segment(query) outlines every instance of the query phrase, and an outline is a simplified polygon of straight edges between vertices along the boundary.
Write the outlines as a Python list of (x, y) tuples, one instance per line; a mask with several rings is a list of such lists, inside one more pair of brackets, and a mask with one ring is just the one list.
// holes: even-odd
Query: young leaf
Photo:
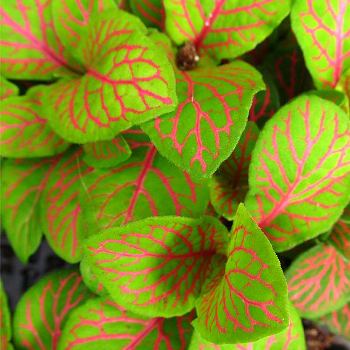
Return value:
[(206, 184), (196, 183), (186, 174), (161, 157), (147, 137), (140, 130), (132, 130), (132, 134), (124, 135), (133, 152), (132, 156), (127, 161), (112, 169), (96, 169), (84, 178), (87, 192), (81, 200), (83, 207), (84, 218), (91, 233), (97, 233), (111, 227), (122, 225), (151, 216), (175, 215), (180, 216), (199, 216), (203, 213), (208, 203), (208, 190)]
[(236, 0), (203, 1), (193, 0), (188, 1), (182, 0), (164, 0), (164, 5), (166, 13), (166, 29), (171, 38), (179, 45), (189, 41), (194, 43), (198, 52), (202, 53), (207, 53), (214, 58), (218, 60), (225, 58), (234, 58), (254, 48), (257, 44), (265, 39), (279, 24), (288, 14), (290, 10), (290, 0), (284, 0), (277, 1), (273, 0), (249, 0), (241, 4)]
[(114, 0), (81, 0), (77, 1), (65, 0), (51, 0), (51, 10), (54, 24), (57, 34), (65, 47), (71, 48), (72, 51), (77, 49), (81, 41), (84, 40), (90, 20), (99, 13), (100, 13), (108, 9), (112, 10), (117, 8), (117, 5)]
[(294, 307), (290, 304), (290, 317), (288, 326), (284, 331), (259, 340), (258, 341), (244, 344), (226, 345), (218, 345), (208, 342), (201, 338), (198, 332), (194, 332), (190, 345), (188, 350), (282, 350), (305, 350), (306, 348), (303, 326), (300, 318)]
[(350, 68), (350, 9), (348, 0), (331, 0), (323, 1), (301, 0), (296, 0), (293, 4), (291, 15), (292, 27), (294, 32), (303, 51), (306, 63), (315, 83), (318, 88), (323, 88), (327, 87), (334, 88), (337, 84), (343, 71)]
[(71, 313), (67, 322), (64, 327), (59, 343), (58, 350), (92, 350), (100, 348), (104, 350), (144, 350), (148, 349), (167, 350), (186, 350), (191, 335), (190, 316), (169, 319), (159, 318), (147, 319), (124, 309), (118, 305), (107, 299), (99, 298), (89, 300), (83, 305), (77, 308)]
[(2, 174), (1, 201), (3, 204), (1, 207), (1, 214), (3, 221), (3, 226), (6, 232), (8, 238), (18, 258), (25, 264), (28, 259), (37, 249), (40, 243), (42, 236), (42, 229), (40, 223), (39, 206), (39, 202), (51, 171), (57, 160), (54, 157), (49, 159), (41, 159), (37, 161), (29, 160), (4, 160), (2, 166)]
[(157, 27), (160, 31), (164, 29), (165, 20), (165, 16), (163, 4), (163, 0), (131, 0), (129, 1), (132, 12), (140, 18), (146, 26), (151, 27)]
[(349, 199), (348, 189), (350, 185), (350, 179), (348, 175), (350, 168), (350, 131), (349, 118), (339, 107), (332, 103), (314, 96), (301, 96), (280, 109), (273, 118), (268, 121), (260, 135), (253, 152), (249, 172), (249, 191), (245, 202), (247, 207), (252, 213), (259, 225), (263, 229), (277, 251), (287, 250), (330, 229), (340, 216)]
[(3, 350), (9, 350), (13, 348), (9, 342), (10, 342), (12, 336), (11, 321), (10, 311), (9, 309), (7, 297), (5, 290), (4, 290), (2, 281), (0, 279), (0, 349)]
[(51, 80), (60, 75), (64, 75), (73, 76), (82, 71), (82, 67), (70, 56), (68, 49), (64, 47), (57, 33), (52, 17), (52, 0), (26, 0), (25, 2), (18, 0), (12, 1), (3, 1), (0, 6), (0, 24), (2, 28), (2, 34), (0, 42), (1, 72), (6, 78), (36, 80)]
[[(11, 96), (16, 96), (19, 94), (19, 90), (17, 86), (4, 78), (1, 74), (0, 76), (0, 101), (1, 101)], [(3, 102), (1, 102), (2, 104), (3, 107)]]
[(43, 111), (42, 95), (46, 88), (45, 86), (39, 86), (30, 89), (25, 96), (10, 97), (1, 102), (0, 121), (0, 133), (1, 137), (0, 144), (0, 155), (6, 157), (20, 158), (21, 157), (42, 157), (54, 155), (63, 152), (69, 145), (48, 126), (47, 120), (47, 116)]
[(50, 124), (63, 138), (78, 143), (85, 143), (112, 139), (120, 132), (129, 128), (133, 125), (152, 119), (156, 116), (173, 110), (176, 103), (175, 82), (174, 74), (171, 65), (165, 56), (147, 36), (146, 29), (137, 18), (121, 10), (108, 10), (91, 19), (86, 33), (77, 50), (77, 54), (86, 67), (85, 75), (75, 79), (65, 79), (47, 87), (45, 99), (47, 112)]
[(342, 256), (338, 253), (334, 247), (330, 245), (320, 244), (303, 253), (295, 260), (287, 271), (286, 276), (288, 282), (289, 294), (291, 300), (301, 316), (308, 318), (316, 318), (324, 315), (345, 305), (350, 297), (350, 263), (345, 261)]
[(259, 134), (259, 128), (252, 122), (248, 122), (246, 129), (242, 135), (238, 144), (229, 158), (221, 165), (219, 169), (214, 175), (211, 180), (210, 187), (210, 196), (211, 202), (217, 213), (232, 221), (240, 202), (244, 201), (245, 196), (248, 190), (248, 170), (252, 152)]
[(51, 247), (58, 256), (71, 263), (79, 261), (82, 254), (82, 241), (86, 234), (87, 228), (83, 226), (82, 209), (79, 200), (79, 192), (85, 190), (83, 176), (93, 170), (81, 160), (82, 149), (73, 149), (62, 155), (49, 176), (48, 180), (40, 200), (40, 212), (43, 231)]
[(86, 301), (90, 297), (90, 293), (86, 288), (82, 282), (81, 276), (73, 270), (60, 270), (46, 276), (29, 289), (21, 298), (15, 310), (13, 331), (14, 333), (14, 341), (17, 349), (21, 349), (56, 350), (63, 326), (66, 321), (70, 311)]
[(123, 137), (120, 134), (119, 136), (109, 141), (101, 141), (92, 143), (88, 143), (83, 145), (84, 153), (83, 159), (85, 163), (95, 168), (107, 168), (114, 167), (126, 160), (131, 156), (131, 151), (127, 143)]
[(85, 246), (88, 261), (93, 267), (92, 271), (97, 275), (97, 279), (106, 287), (112, 299), (122, 306), (134, 312), (151, 317), (170, 317), (182, 315), (193, 309), (195, 301), (199, 294), (204, 281), (216, 266), (224, 266), (225, 258), (216, 256), (220, 251), (225, 253), (228, 234), (225, 227), (216, 219), (208, 217), (200, 219), (194, 219), (178, 217), (161, 217), (145, 219), (122, 227), (109, 230), (88, 239)]
[(287, 285), (279, 262), (268, 240), (250, 216), (245, 207), (241, 204), (237, 211), (227, 253), (228, 261), (222, 275), (208, 281), (203, 287), (201, 297), (196, 301), (196, 306), (198, 318), (193, 322), (194, 327), (205, 340), (218, 344), (228, 344), (252, 341), (280, 332), (288, 326), (288, 310)]
[[(350, 261), (350, 226), (348, 222), (346, 222), (346, 213), (344, 214), (332, 228), (331, 234), (329, 237), (329, 243), (330, 243), (342, 254), (344, 258)], [(345, 210), (350, 211), (349, 207)]]
[(190, 72), (177, 72), (177, 93), (179, 100), (179, 104), (176, 110), (147, 123), (142, 126), (143, 130), (147, 133), (161, 154), (192, 175), (198, 177), (208, 177), (214, 173), (222, 162), (229, 157), (237, 143), (245, 127), (252, 100), (255, 93), (263, 89), (264, 85), (261, 75), (254, 68), (242, 61), (235, 62), (217, 67), (199, 68)]
[(321, 319), (321, 322), (326, 324), (335, 334), (338, 334), (350, 340), (350, 303), (349, 303), (344, 306), (344, 307), (329, 314), (328, 314)]

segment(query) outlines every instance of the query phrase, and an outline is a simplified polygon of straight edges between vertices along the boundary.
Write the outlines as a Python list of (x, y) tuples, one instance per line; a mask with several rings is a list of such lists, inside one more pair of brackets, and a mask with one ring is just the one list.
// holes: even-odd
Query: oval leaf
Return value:
[(46, 115), (43, 111), (42, 95), (46, 88), (45, 86), (31, 88), (25, 96), (12, 97), (7, 99), (1, 103), (0, 120), (0, 155), (6, 157), (20, 158), (21, 157), (41, 157), (54, 155), (63, 152), (69, 145), (48, 126)]
[(64, 327), (61, 338), (59, 343), (58, 350), (93, 350), (99, 348), (106, 350), (144, 350), (148, 349), (167, 350), (186, 350), (190, 338), (192, 327), (190, 326), (191, 316), (170, 319), (158, 318), (147, 319), (143, 317), (126, 310), (107, 299), (97, 298), (88, 301), (83, 305), (77, 308), (71, 313), (67, 322)]
[(257, 44), (265, 39), (290, 11), (290, 0), (246, 0), (243, 5), (242, 1), (232, 0), (204, 1), (192, 0), (164, 0), (164, 5), (166, 13), (166, 29), (172, 39), (178, 44), (182, 44), (187, 41), (194, 42), (198, 52), (206, 52), (218, 60), (225, 58), (234, 58), (254, 48)]
[(214, 175), (211, 180), (210, 187), (210, 196), (211, 202), (217, 213), (230, 220), (233, 219), (239, 204), (239, 203), (243, 201), (248, 190), (248, 170), (252, 152), (259, 134), (259, 130), (255, 124), (249, 121), (246, 128), (242, 135), (238, 144), (229, 158), (221, 165), (219, 169)]
[(194, 303), (200, 292), (202, 284), (213, 269), (213, 264), (224, 266), (224, 259), (214, 257), (219, 252), (225, 252), (228, 234), (225, 228), (218, 220), (208, 217), (201, 219), (193, 219), (177, 217), (162, 217), (158, 218), (150, 218), (140, 221), (96, 235), (86, 241), (86, 255), (89, 263), (91, 263), (98, 280), (106, 287), (112, 299), (122, 306), (139, 314), (151, 317), (171, 317), (185, 314), (194, 308)]
[(40, 201), (40, 212), (43, 231), (51, 247), (58, 256), (71, 263), (77, 262), (81, 259), (82, 251), (82, 241), (86, 235), (87, 228), (84, 225), (81, 204), (79, 200), (79, 192), (85, 189), (83, 180), (83, 176), (93, 170), (81, 160), (82, 148), (70, 150), (60, 157), (59, 161), (55, 166), (50, 175)]
[(147, 133), (161, 154), (192, 175), (198, 177), (208, 177), (214, 173), (222, 162), (230, 155), (237, 143), (245, 127), (253, 97), (256, 92), (263, 89), (264, 85), (261, 75), (251, 66), (242, 61), (237, 61), (223, 66), (208, 68), (200, 68), (190, 72), (177, 72), (177, 93), (179, 100), (179, 105), (175, 111), (162, 116), (142, 126), (143, 130)]
[(326, 324), (335, 334), (338, 334), (350, 340), (350, 303), (344, 306), (344, 307), (325, 316), (321, 319), (321, 322)]
[(252, 213), (259, 225), (263, 229), (277, 251), (287, 250), (304, 241), (312, 238), (330, 229), (340, 216), (349, 199), (348, 189), (350, 185), (350, 126), (348, 116), (337, 106), (332, 103), (314, 96), (301, 96), (279, 110), (273, 118), (266, 123), (254, 149), (249, 170), (249, 191), (245, 202), (247, 207)]
[(329, 87), (334, 88), (337, 84), (343, 71), (350, 68), (350, 8), (348, 0), (331, 0), (323, 1), (301, 0), (296, 0), (293, 4), (291, 15), (291, 21), (293, 30), (303, 51), (306, 63), (316, 85), (319, 88)]
[(176, 103), (175, 80), (172, 67), (166, 57), (146, 35), (146, 29), (137, 18), (121, 10), (109, 10), (91, 19), (86, 35), (78, 48), (77, 54), (86, 67), (86, 74), (79, 78), (62, 80), (48, 87), (46, 91), (46, 109), (50, 125), (64, 138), (76, 143), (83, 143), (107, 140), (113, 139), (116, 134), (129, 128), (133, 125), (152, 119), (156, 116), (173, 110)]
[(70, 270), (62, 270), (50, 274), (44, 277), (27, 291), (20, 300), (15, 310), (13, 331), (15, 344), (17, 349), (57, 350), (58, 343), (61, 333), (63, 325), (66, 321), (70, 311), (86, 301), (90, 297), (90, 293), (83, 284), (80, 276), (77, 272)]
[(286, 274), (289, 290), (289, 295), (291, 300), (301, 316), (308, 318), (316, 318), (324, 315), (345, 305), (350, 297), (350, 263), (345, 261), (332, 245), (320, 244), (300, 255), (292, 264)]
[(244, 206), (240, 205), (237, 211), (227, 253), (228, 259), (223, 275), (208, 281), (204, 287), (201, 297), (197, 299), (196, 306), (198, 318), (193, 322), (194, 327), (205, 340), (218, 344), (230, 344), (257, 340), (264, 337), (281, 331), (288, 326), (288, 310), (287, 285), (279, 261), (267, 239), (248, 213)]

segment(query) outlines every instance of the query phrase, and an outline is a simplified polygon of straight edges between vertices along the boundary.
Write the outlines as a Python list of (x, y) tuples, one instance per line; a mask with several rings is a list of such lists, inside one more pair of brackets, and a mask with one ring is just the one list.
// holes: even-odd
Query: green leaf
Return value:
[(279, 350), (283, 349), (290, 350), (305, 350), (306, 348), (303, 326), (300, 318), (294, 307), (290, 304), (290, 314), (289, 325), (284, 331), (264, 338), (257, 341), (243, 344), (229, 345), (218, 345), (208, 342), (201, 338), (198, 332), (194, 332), (189, 349), (187, 350)]
[(205, 340), (218, 344), (228, 344), (253, 341), (280, 332), (288, 326), (288, 308), (287, 285), (279, 261), (268, 240), (250, 216), (245, 207), (241, 204), (237, 211), (227, 252), (228, 260), (222, 273), (207, 281), (202, 290), (202, 294), (196, 303), (197, 314), (198, 318), (193, 322), (194, 327)]
[(346, 111), (349, 115), (350, 111), (350, 67), (341, 77), (336, 87), (336, 89), (342, 92), (346, 95), (347, 102), (347, 106)]
[[(19, 90), (17, 86), (4, 78), (1, 74), (0, 76), (0, 101), (1, 101), (11, 96), (16, 96), (19, 94)], [(2, 102), (1, 102), (2, 104), (4, 103)]]
[(40, 243), (42, 236), (42, 230), (40, 222), (39, 202), (51, 171), (57, 160), (53, 158), (48, 159), (32, 160), (7, 160), (3, 161), (2, 172), (1, 203), (2, 201), (1, 211), (3, 222), (3, 226), (13, 249), (20, 260), (25, 263), (28, 259), (37, 249)]
[(246, 205), (277, 251), (285, 251), (330, 229), (340, 216), (344, 208), (349, 201), (350, 172), (350, 125), (348, 116), (339, 107), (332, 103), (315, 96), (301, 96), (280, 109), (272, 119), (267, 122), (259, 137), (253, 152), (249, 172), (249, 191), (245, 201)]
[(202, 215), (208, 203), (208, 189), (205, 183), (194, 182), (187, 173), (181, 171), (159, 155), (156, 149), (146, 136), (139, 130), (132, 130), (124, 135), (133, 152), (131, 158), (114, 168), (108, 169), (94, 169), (91, 173), (84, 177), (84, 181), (87, 191), (81, 201), (83, 208), (83, 213), (89, 233), (95, 234), (105, 229), (122, 225), (151, 216), (163, 216), (167, 215), (186, 216), (198, 216)]
[(82, 282), (81, 276), (73, 270), (59, 270), (48, 275), (43, 278), (28, 290), (22, 297), (16, 307), (14, 318), (14, 324), (13, 328), (15, 345), (17, 350), (38, 349), (42, 350), (51, 349), (57, 349), (57, 345), (60, 337), (63, 326), (67, 319), (70, 312), (90, 298), (90, 294)]
[(40, 211), (42, 228), (50, 246), (58, 256), (71, 263), (80, 261), (82, 254), (82, 242), (87, 234), (87, 228), (84, 224), (81, 205), (79, 198), (79, 192), (86, 190), (83, 178), (84, 175), (92, 171), (92, 168), (86, 165), (81, 158), (83, 152), (81, 148), (74, 148), (59, 157), (58, 162), (52, 170), (49, 176), (40, 201)]
[(0, 346), (1, 350), (8, 350), (12, 348), (9, 342), (10, 342), (12, 336), (11, 321), (10, 311), (9, 307), (6, 293), (3, 286), (2, 280), (0, 280)]
[(51, 156), (62, 152), (70, 146), (48, 126), (47, 117), (43, 110), (42, 96), (47, 86), (39, 86), (30, 89), (25, 96), (10, 97), (1, 102), (0, 121), (1, 140), (0, 155), (6, 157), (20, 158), (31, 157), (40, 157)]
[(87, 72), (82, 76), (75, 79), (63, 79), (47, 88), (45, 98), (45, 109), (47, 113), (50, 125), (64, 138), (75, 143), (86, 143), (113, 139), (115, 135), (135, 125), (154, 118), (159, 115), (173, 110), (177, 102), (175, 90), (175, 81), (173, 69), (167, 58), (146, 35), (146, 29), (137, 18), (121, 10), (108, 10), (91, 19), (87, 32), (75, 53), (84, 64)]
[(148, 319), (126, 310), (109, 300), (101, 298), (97, 298), (88, 301), (83, 305), (75, 309), (70, 315), (64, 327), (60, 341), (58, 346), (58, 350), (94, 350), (100, 348), (104, 350), (114, 350), (118, 349), (123, 350), (144, 350), (148, 349), (167, 350), (185, 350), (190, 339), (192, 328), (190, 325), (191, 317), (189, 315), (179, 318), (163, 319), (165, 318), (156, 318)]
[(345, 261), (332, 245), (320, 244), (301, 254), (292, 264), (286, 272), (286, 276), (288, 283), (289, 293), (290, 299), (302, 317), (311, 318), (316, 318), (322, 316), (343, 306), (349, 301), (350, 295), (350, 263)]
[(132, 12), (140, 18), (146, 26), (158, 28), (160, 30), (164, 30), (165, 19), (165, 15), (163, 5), (163, 0), (129, 0), (130, 5)]
[(210, 186), (210, 196), (211, 202), (217, 213), (230, 220), (234, 218), (237, 209), (240, 202), (244, 201), (245, 196), (248, 190), (248, 170), (252, 152), (259, 134), (259, 130), (255, 123), (251, 122), (248, 122), (247, 126), (233, 152), (230, 156), (220, 167), (211, 179)]
[(26, 0), (24, 4), (23, 1), (5, 1), (0, 4), (0, 22), (2, 29), (2, 39), (0, 43), (1, 72), (6, 78), (36, 80), (51, 80), (58, 76), (74, 76), (83, 71), (83, 67), (73, 59), (68, 48), (64, 46), (57, 32), (52, 16), (52, 0)]
[(149, 218), (121, 227), (109, 230), (93, 236), (87, 240), (85, 254), (89, 263), (93, 265), (92, 271), (97, 275), (97, 279), (106, 287), (112, 299), (122, 306), (136, 313), (150, 317), (170, 317), (182, 315), (192, 310), (205, 280), (217, 266), (224, 267), (225, 258), (216, 255), (221, 252), (225, 253), (228, 234), (225, 227), (216, 219), (208, 217), (200, 219), (194, 219), (178, 217), (161, 217), (157, 218)]
[(88, 143), (83, 145), (84, 153), (83, 159), (85, 163), (95, 168), (107, 168), (114, 167), (128, 159), (131, 155), (131, 151), (127, 143), (121, 135), (109, 141), (101, 141), (92, 143)]
[(291, 15), (291, 21), (293, 30), (303, 51), (306, 63), (315, 83), (318, 88), (334, 88), (337, 84), (343, 72), (350, 67), (350, 8), (347, 0), (331, 0), (323, 1), (301, 0), (295, 0), (293, 4)]
[(242, 61), (236, 61), (231, 63), (217, 67), (200, 68), (188, 72), (182, 71), (177, 73), (177, 92), (179, 104), (176, 110), (147, 123), (142, 126), (143, 130), (147, 133), (161, 154), (173, 162), (182, 169), (197, 177), (208, 177), (212, 175), (223, 161), (229, 157), (236, 145), (246, 125), (247, 119), (254, 94), (265, 87), (260, 73), (251, 66)]
[(192, 0), (165, 0), (164, 5), (166, 13), (166, 31), (176, 44), (180, 45), (188, 41), (193, 42), (200, 53), (207, 53), (214, 58), (218, 60), (225, 58), (234, 58), (254, 48), (257, 44), (265, 39), (279, 24), (288, 14), (290, 10), (290, 0), (248, 0), (243, 3), (237, 0), (202, 1)]

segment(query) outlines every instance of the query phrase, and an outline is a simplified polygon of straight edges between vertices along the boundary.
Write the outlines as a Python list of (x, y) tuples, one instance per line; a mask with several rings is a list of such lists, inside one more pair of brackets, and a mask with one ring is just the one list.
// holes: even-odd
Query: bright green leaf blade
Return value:
[(252, 152), (259, 134), (259, 128), (252, 122), (248, 122), (247, 126), (233, 152), (230, 156), (220, 167), (211, 179), (210, 186), (210, 196), (211, 202), (217, 213), (230, 220), (233, 219), (239, 204), (244, 201), (245, 196), (248, 190), (248, 170)]
[(9, 81), (1, 75), (0, 76), (0, 101), (1, 101), (11, 96), (16, 96), (19, 94), (19, 90), (17, 86)]
[(40, 224), (39, 201), (48, 179), (49, 174), (56, 162), (55, 158), (36, 160), (7, 160), (3, 161), (2, 170), (2, 181), (1, 194), (3, 226), (6, 232), (11, 245), (19, 259), (23, 262), (27, 262), (28, 258), (36, 251), (40, 243), (42, 236), (42, 229)]
[(16, 307), (14, 318), (14, 325), (13, 329), (14, 335), (14, 340), (17, 350), (38, 349), (43, 350), (56, 349), (63, 326), (67, 319), (70, 312), (84, 302), (89, 299), (91, 295), (82, 282), (81, 276), (73, 270), (61, 270), (52, 273), (44, 277), (27, 291), (22, 297)]
[(202, 1), (194, 0), (165, 0), (164, 4), (166, 15), (166, 31), (176, 44), (180, 45), (188, 41), (194, 42), (199, 53), (207, 53), (214, 58), (218, 60), (225, 58), (235, 58), (252, 49), (269, 35), (289, 13), (290, 9), (290, 0), (248, 0), (243, 3), (238, 0), (221, 0), (217, 1), (207, 0)]
[(26, 0), (25, 2), (21, 1), (2, 1), (0, 8), (0, 24), (2, 28), (0, 46), (1, 72), (6, 78), (36, 80), (51, 80), (58, 76), (73, 76), (77, 73), (80, 73), (83, 69), (71, 56), (69, 50), (63, 44), (58, 35), (52, 19), (52, 0)]
[(129, 0), (130, 5), (132, 12), (140, 18), (146, 26), (158, 28), (160, 30), (164, 31), (165, 19), (165, 12), (163, 6), (163, 0)]
[(291, 21), (293, 30), (303, 51), (306, 63), (315, 83), (318, 88), (334, 88), (337, 84), (343, 72), (350, 67), (350, 7), (347, 0), (331, 0), (323, 1), (301, 0), (295, 0), (293, 4), (291, 15)]
[(92, 168), (87, 166), (81, 159), (82, 153), (82, 149), (73, 148), (60, 156), (57, 163), (50, 173), (40, 201), (40, 212), (43, 231), (51, 247), (58, 256), (71, 263), (80, 261), (82, 254), (82, 241), (86, 236), (87, 228), (84, 224), (81, 205), (79, 198), (80, 192), (85, 190), (83, 176), (92, 171)]
[(330, 229), (340, 216), (344, 208), (349, 201), (350, 172), (350, 125), (348, 116), (339, 107), (332, 103), (315, 96), (300, 96), (280, 109), (271, 120), (267, 122), (259, 137), (253, 152), (249, 172), (249, 191), (245, 202), (247, 207), (272, 243), (276, 251), (281, 251), (289, 249)]
[(205, 280), (218, 265), (224, 267), (225, 257), (218, 258), (217, 254), (226, 250), (228, 234), (227, 230), (217, 219), (206, 217), (199, 219), (192, 219), (172, 216), (168, 217), (150, 218), (132, 223), (123, 227), (115, 228), (93, 236), (87, 240), (85, 254), (97, 278), (107, 289), (112, 299), (122, 306), (136, 313), (150, 317), (170, 317), (182, 315), (192, 310)]
[(128, 159), (131, 155), (131, 150), (124, 138), (120, 134), (119, 136), (109, 141), (101, 141), (93, 143), (88, 143), (83, 145), (84, 153), (83, 159), (85, 163), (95, 168), (107, 168), (114, 167)]
[(48, 87), (46, 93), (46, 109), (51, 127), (64, 138), (76, 143), (86, 143), (113, 139), (116, 134), (133, 126), (147, 121), (174, 109), (177, 102), (175, 90), (175, 79), (173, 69), (167, 58), (146, 35), (146, 29), (137, 18), (121, 10), (108, 10), (95, 17), (89, 25), (87, 34), (78, 49), (77, 54), (86, 67), (86, 74), (79, 78), (62, 80)]
[(109, 350), (149, 350), (153, 349), (162, 350), (186, 350), (191, 336), (192, 328), (190, 324), (191, 318), (189, 315), (179, 318), (166, 319), (162, 318), (156, 318), (148, 319), (126, 310), (109, 300), (101, 298), (97, 298), (88, 301), (83, 305), (77, 308), (71, 313), (67, 322), (64, 327), (60, 341), (58, 346), (58, 350), (94, 350), (98, 349)]
[(208, 281), (204, 288), (201, 297), (196, 301), (196, 306), (198, 318), (193, 322), (194, 327), (205, 340), (218, 344), (231, 344), (258, 340), (263, 337), (278, 333), (288, 326), (288, 308), (287, 285), (279, 261), (268, 240), (250, 216), (244, 206), (240, 205), (237, 211), (231, 236), (231, 241), (227, 250), (228, 259), (223, 276)]
[(294, 307), (290, 304), (290, 318), (288, 327), (284, 331), (259, 340), (255, 342), (243, 344), (229, 345), (218, 345), (208, 342), (201, 338), (198, 332), (194, 332), (189, 349), (187, 350), (279, 350), (283, 349), (290, 350), (305, 350), (306, 348), (303, 326), (300, 318)]
[(218, 67), (204, 68), (199, 68), (193, 71), (177, 73), (177, 92), (179, 104), (175, 111), (162, 116), (142, 126), (143, 130), (147, 133), (161, 154), (192, 175), (198, 177), (209, 177), (214, 173), (222, 162), (229, 157), (237, 143), (245, 127), (254, 94), (264, 88), (264, 83), (259, 72), (249, 65), (242, 61), (237, 61)]
[(105, 229), (122, 225), (151, 216), (162, 216), (169, 215), (198, 217), (203, 214), (208, 203), (208, 189), (205, 183), (194, 182), (187, 173), (181, 171), (165, 159), (161, 157), (147, 137), (140, 130), (132, 130), (124, 135), (132, 150), (132, 155), (127, 161), (112, 169), (96, 169), (84, 178), (87, 192), (81, 200), (83, 208), (83, 215), (90, 233), (95, 234)]
[(320, 322), (326, 324), (331, 330), (333, 332), (336, 334), (343, 336), (349, 340), (350, 340), (350, 302), (340, 309), (329, 314), (321, 318)]
[(43, 110), (42, 96), (47, 86), (38, 86), (29, 90), (25, 96), (10, 97), (1, 102), (0, 121), (0, 155), (6, 157), (18, 158), (35, 157), (42, 157), (51, 156), (63, 152), (70, 145), (66, 142), (50, 128), (47, 122), (47, 116)]
[(9, 307), (6, 293), (3, 286), (1, 279), (0, 282), (0, 349), (2, 350), (6, 350), (10, 349), (10, 346), (9, 341), (11, 340), (12, 334), (11, 323), (11, 319)]
[(350, 263), (345, 261), (342, 256), (338, 253), (334, 247), (330, 245), (320, 244), (303, 253), (295, 260), (287, 271), (286, 276), (288, 283), (289, 293), (290, 299), (302, 317), (311, 318), (317, 318), (337, 309), (345, 305), (350, 297)]

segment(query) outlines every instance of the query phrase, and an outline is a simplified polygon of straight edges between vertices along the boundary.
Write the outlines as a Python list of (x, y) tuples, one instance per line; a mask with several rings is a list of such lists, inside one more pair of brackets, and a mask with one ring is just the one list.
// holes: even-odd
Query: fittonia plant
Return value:
[(332, 331), (350, 339), (350, 235), (349, 231), (350, 169), (349, 75), (350, 69), (350, 0), (128, 0), (12, 0), (1, 4), (1, 149), (2, 163), (1, 210), (3, 226), (14, 251), (23, 264), (37, 251), (43, 236), (60, 259), (80, 267), (56, 271), (42, 278), (23, 295), (11, 317), (4, 289), (0, 290), (1, 349), (49, 349), (198, 350), (211, 349), (260, 350), (305, 350), (301, 316), (329, 326)]

